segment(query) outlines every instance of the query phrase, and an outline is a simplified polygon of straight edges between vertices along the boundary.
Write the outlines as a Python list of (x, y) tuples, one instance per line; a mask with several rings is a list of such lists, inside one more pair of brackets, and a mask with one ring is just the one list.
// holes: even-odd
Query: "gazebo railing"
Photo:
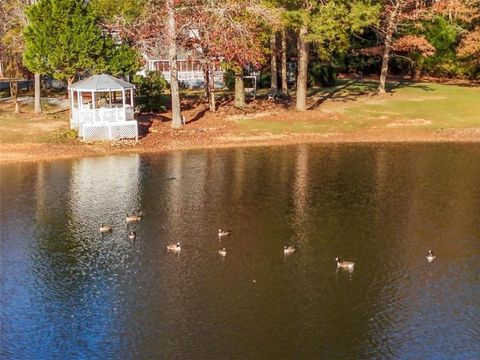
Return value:
[(74, 123), (87, 122), (104, 122), (121, 121), (134, 120), (134, 112), (133, 108), (129, 107), (125, 108), (108, 108), (90, 109), (73, 107), (72, 114)]
[(134, 111), (132, 107), (112, 107), (110, 108), (104, 107), (96, 109), (91, 109), (87, 107), (82, 108), (72, 107), (71, 127), (76, 128), (79, 132), (79, 136), (86, 140), (112, 140), (124, 138), (134, 138), (138, 139), (138, 134), (137, 123), (134, 119)]

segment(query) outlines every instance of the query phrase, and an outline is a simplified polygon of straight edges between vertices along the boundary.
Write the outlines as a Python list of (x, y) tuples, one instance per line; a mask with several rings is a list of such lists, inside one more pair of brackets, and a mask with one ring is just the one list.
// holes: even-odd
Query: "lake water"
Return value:
[[(1, 166), (1, 359), (439, 359), (480, 359), (480, 146), (453, 144), (425, 145), (322, 145), (183, 152), (148, 156), (128, 155), (45, 163)], [(140, 223), (130, 226), (139, 236), (130, 242), (124, 214), (141, 208), (145, 216)], [(338, 256), (357, 263), (354, 272), (337, 271), (334, 259)], [(180, 254), (166, 252), (166, 244), (179, 241), (182, 247)], [(113, 232), (103, 236), (97, 231), (101, 222), (113, 225)], [(218, 243), (217, 229), (232, 229), (232, 234)], [(283, 245), (296, 244), (297, 252), (285, 258)], [(433, 249), (437, 257), (431, 264), (425, 259), (428, 249)], [(228, 249), (225, 259), (217, 253), (220, 247)]]

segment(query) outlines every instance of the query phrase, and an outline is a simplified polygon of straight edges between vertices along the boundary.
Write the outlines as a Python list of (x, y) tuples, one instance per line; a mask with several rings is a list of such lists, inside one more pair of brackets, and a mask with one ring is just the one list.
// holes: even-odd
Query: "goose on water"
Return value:
[(219, 238), (230, 235), (231, 234), (231, 230), (223, 230), (219, 229), (218, 232), (218, 236)]
[(225, 257), (227, 254), (227, 252), (225, 248), (223, 248), (218, 251), (218, 252), (221, 256)]
[(337, 268), (340, 268), (349, 270), (353, 270), (356, 263), (347, 261), (343, 261), (338, 257), (335, 259), (337, 264)]
[(111, 232), (112, 230), (112, 226), (104, 224), (105, 223), (101, 223), (99, 230), (102, 233)]
[(426, 258), (429, 263), (436, 259), (436, 257), (431, 249), (430, 251), (429, 249), (428, 254), (426, 257)]
[(295, 246), (284, 246), (284, 254), (290, 254), (294, 253), (296, 249)]
[(172, 251), (179, 252), (181, 249), (180, 242), (175, 243), (177, 244), (169, 244), (166, 246), (168, 251)]
[(136, 215), (134, 214), (128, 215), (126, 212), (126, 221), (127, 223), (138, 222), (140, 221), (142, 217), (142, 213), (141, 212)]
[(136, 236), (136, 232), (134, 231), (132, 231), (128, 233), (128, 238), (131, 240), (135, 240)]

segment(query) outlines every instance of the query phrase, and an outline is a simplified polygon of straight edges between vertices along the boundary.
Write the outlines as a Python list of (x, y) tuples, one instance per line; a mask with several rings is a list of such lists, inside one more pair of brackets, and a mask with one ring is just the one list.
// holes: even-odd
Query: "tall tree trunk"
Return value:
[(205, 99), (208, 104), (209, 106), (210, 104), (210, 76), (209, 67), (207, 63), (203, 68), (205, 83)]
[(299, 32), (298, 46), (299, 56), (296, 97), (296, 110), (301, 111), (306, 111), (306, 103), (307, 81), (308, 66), (309, 48), (308, 42), (306, 40), (306, 36), (308, 32), (308, 28), (306, 25), (302, 25)]
[(286, 30), (284, 29), (281, 33), (281, 52), (282, 50), (281, 59), (281, 81), (282, 91), (286, 96), (288, 93), (287, 72), (287, 47)]
[(271, 58), (271, 92), (275, 94), (278, 90), (277, 77), (278, 72), (277, 65), (277, 58), (276, 37), (276, 32), (274, 29), (271, 34), (270, 40)]
[(377, 89), (377, 93), (381, 94), (386, 92), (385, 86), (388, 73), (388, 65), (393, 39), (393, 35), (396, 27), (397, 15), (402, 1), (396, 1), (394, 7), (391, 12), (388, 20), (384, 43), (384, 52), (382, 58), (382, 63), (380, 77), (379, 81), (379, 85)]
[(235, 95), (234, 106), (238, 108), (243, 108), (245, 105), (245, 94), (244, 89), (243, 74), (243, 70), (242, 68), (235, 70)]
[(209, 101), (209, 110), (212, 111), (216, 111), (215, 93), (214, 74), (214, 67), (209, 65), (209, 80), (208, 84), (209, 88), (209, 96), (210, 94)]
[(42, 113), (41, 102), (41, 81), (40, 74), (35, 72), (34, 77), (34, 111), (37, 115)]
[(174, 4), (174, 0), (167, 0), (166, 4), (168, 16), (168, 25), (167, 32), (169, 51), (170, 80), (170, 84), (172, 119), (172, 128), (179, 128), (183, 125), (180, 106), (180, 96), (178, 78), (177, 59), (176, 28), (176, 24)]
[(411, 68), (411, 73), (410, 73), (412, 82), (413, 81), (418, 81), (420, 80), (422, 64), (420, 60), (417, 59), (416, 61), (412, 61)]
[(379, 85), (377, 89), (377, 93), (382, 94), (386, 92), (385, 86), (386, 84), (386, 80), (388, 72), (388, 64), (391, 47), (391, 40), (386, 39), (385, 42), (385, 47), (382, 59), (381, 73), (380, 74)]
[(15, 110), (14, 110), (16, 114), (20, 113), (20, 106), (18, 100), (18, 81), (14, 79), (10, 79), (10, 93), (14, 103)]

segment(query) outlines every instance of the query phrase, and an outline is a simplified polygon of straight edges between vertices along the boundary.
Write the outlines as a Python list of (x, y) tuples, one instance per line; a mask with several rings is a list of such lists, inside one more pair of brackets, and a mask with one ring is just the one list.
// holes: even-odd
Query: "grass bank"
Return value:
[(0, 101), (0, 162), (34, 161), (129, 152), (157, 152), (181, 149), (271, 145), (318, 142), (374, 142), (457, 141), (480, 142), (480, 87), (449, 85), (430, 83), (389, 83), (390, 94), (372, 96), (377, 82), (344, 80), (334, 87), (310, 89), (306, 112), (294, 111), (294, 99), (271, 102), (261, 95), (248, 103), (245, 109), (236, 109), (230, 100), (221, 101), (216, 112), (207, 111), (205, 104), (193, 96), (186, 96), (182, 106), (187, 123), (181, 130), (170, 129), (170, 114), (145, 114), (138, 117), (142, 136), (138, 143), (126, 142), (88, 144), (72, 139), (68, 127), (68, 113), (57, 104), (45, 101), (46, 114), (35, 116), (30, 101), (22, 105), (22, 113), (18, 115), (13, 114), (13, 105), (5, 101)]
[(377, 96), (370, 96), (376, 88), (376, 82), (363, 82), (346, 81), (336, 87), (311, 91), (309, 98), (309, 110), (304, 115), (282, 112), (259, 118), (245, 118), (241, 125), (245, 130), (250, 131), (269, 132), (275, 134), (295, 133), (338, 134), (384, 133), (387, 138), (391, 134), (421, 134), (428, 135), (436, 131), (456, 131), (474, 130), (480, 128), (480, 88), (425, 83), (413, 84), (390, 84), (391, 92), (385, 95)]

